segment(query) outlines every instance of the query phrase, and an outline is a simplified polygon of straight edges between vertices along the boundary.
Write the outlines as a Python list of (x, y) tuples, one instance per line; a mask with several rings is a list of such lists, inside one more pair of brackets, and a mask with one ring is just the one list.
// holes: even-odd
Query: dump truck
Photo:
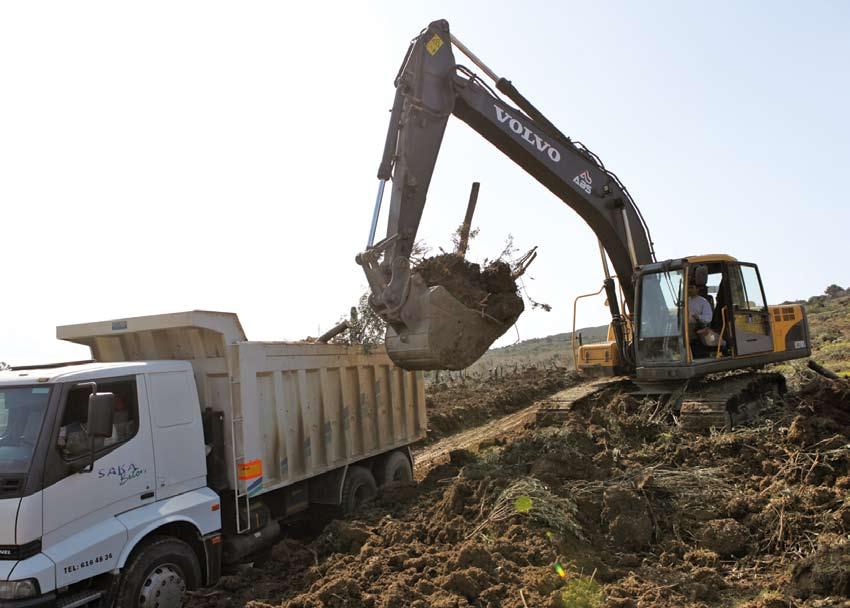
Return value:
[(394, 367), (383, 349), (305, 342), (249, 342), (235, 313), (193, 311), (57, 327), (57, 338), (90, 347), (93, 360), (13, 368), (0, 372), (0, 606), (181, 606), (187, 590), (216, 583), (224, 566), (260, 560), (281, 535), (281, 523), (329, 505), (348, 512), (356, 508), (387, 483), (412, 479), (411, 444), (426, 436), (423, 374)]

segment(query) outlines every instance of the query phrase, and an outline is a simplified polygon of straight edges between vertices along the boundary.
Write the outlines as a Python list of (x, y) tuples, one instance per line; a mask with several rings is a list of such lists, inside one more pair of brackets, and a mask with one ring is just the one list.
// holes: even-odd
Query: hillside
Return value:
[[(525, 340), (509, 346), (489, 350), (480, 360), (470, 367), (468, 371), (473, 373), (480, 372), (496, 368), (525, 367), (531, 365), (555, 365), (569, 368), (573, 368), (572, 343), (572, 332), (567, 332), (544, 337)], [(582, 343), (593, 343), (603, 341), (607, 335), (607, 325), (580, 329), (576, 333), (581, 336)]]
[(850, 290), (842, 290), (831, 295), (816, 296), (805, 302), (810, 327), (813, 350), (812, 358), (841, 375), (850, 376)]

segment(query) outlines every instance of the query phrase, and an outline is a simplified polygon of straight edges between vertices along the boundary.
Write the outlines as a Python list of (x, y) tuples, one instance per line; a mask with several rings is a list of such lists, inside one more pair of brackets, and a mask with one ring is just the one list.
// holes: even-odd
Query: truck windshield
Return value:
[(0, 387), (0, 474), (24, 474), (28, 472), (34, 449), (38, 439), (47, 408), (50, 391), (49, 387), (22, 387), (6, 388)]
[(683, 271), (673, 270), (644, 275), (641, 282), (640, 319), (638, 339), (638, 354), (639, 364), (654, 363), (668, 363), (681, 361), (683, 349), (682, 330), (683, 302)]

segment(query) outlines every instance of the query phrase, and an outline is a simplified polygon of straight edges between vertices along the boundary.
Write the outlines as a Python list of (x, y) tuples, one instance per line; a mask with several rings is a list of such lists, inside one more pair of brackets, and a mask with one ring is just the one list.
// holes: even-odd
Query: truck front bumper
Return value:
[(33, 608), (52, 607), (56, 605), (56, 594), (52, 592), (32, 598), (13, 600), (0, 600), (0, 608)]

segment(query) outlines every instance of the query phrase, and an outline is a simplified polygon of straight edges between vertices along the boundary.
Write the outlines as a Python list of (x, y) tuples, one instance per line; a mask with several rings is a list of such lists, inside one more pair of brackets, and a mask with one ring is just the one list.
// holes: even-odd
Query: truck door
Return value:
[(757, 267), (751, 264), (736, 263), (728, 265), (729, 287), (731, 291), (732, 312), (735, 352), (738, 357), (772, 351), (773, 347), (769, 314), (766, 304), (761, 282)]
[(190, 371), (151, 373), (146, 376), (147, 388), (152, 419), (153, 437), (157, 465), (156, 474), (156, 493), (158, 501), (206, 485), (206, 457), (200, 407), (193, 376)]
[(47, 457), (43, 508), (43, 550), (56, 564), (57, 587), (61, 587), (109, 571), (115, 567), (127, 538), (126, 528), (114, 517), (118, 514), (154, 501), (154, 464), (148, 404), (141, 375), (97, 381), (98, 391), (115, 393), (116, 401), (112, 438), (96, 440), (94, 469), (87, 473), (80, 470), (89, 462), (89, 445), (84, 429), (87, 419), (87, 403), (91, 388), (68, 384), (63, 388), (62, 405), (53, 430), (52, 445)]

